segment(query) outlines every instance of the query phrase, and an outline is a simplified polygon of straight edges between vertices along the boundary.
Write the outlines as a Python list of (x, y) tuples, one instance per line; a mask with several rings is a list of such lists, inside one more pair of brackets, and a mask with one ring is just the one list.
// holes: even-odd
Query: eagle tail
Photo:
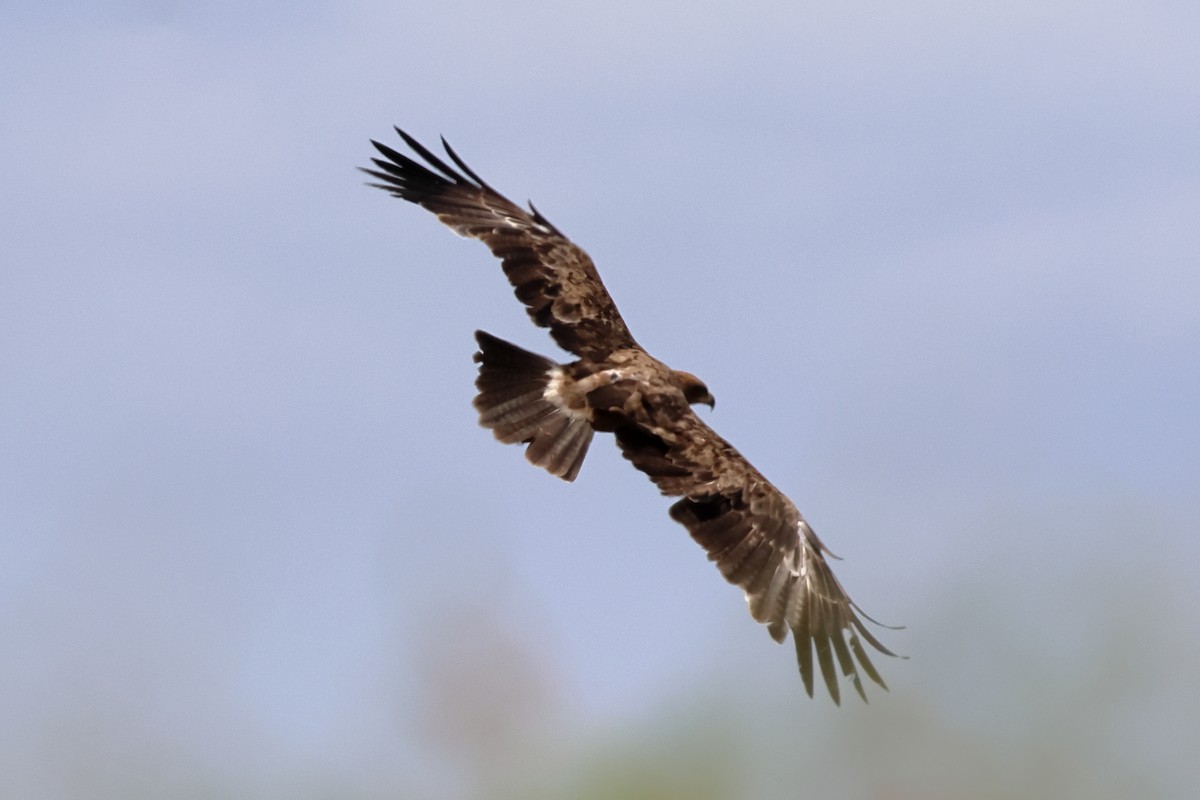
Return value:
[(565, 480), (574, 481), (588, 450), (593, 434), (592, 426), (586, 416), (567, 407), (556, 389), (565, 376), (563, 367), (548, 358), (532, 353), (482, 331), (476, 331), (479, 350), (474, 357), (480, 368), (475, 387), (480, 391), (473, 402), (480, 415), (480, 424), (492, 431), (497, 439), (505, 443), (526, 443), (526, 460)]

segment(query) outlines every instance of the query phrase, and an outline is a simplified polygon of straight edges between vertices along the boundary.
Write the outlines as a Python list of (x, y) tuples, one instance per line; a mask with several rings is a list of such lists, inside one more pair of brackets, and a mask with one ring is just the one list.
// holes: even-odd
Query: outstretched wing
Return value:
[(624, 456), (649, 477), (665, 495), (682, 497), (670, 508), (671, 517), (685, 526), (727, 580), (743, 589), (753, 619), (766, 625), (774, 640), (781, 642), (792, 632), (804, 686), (811, 697), (817, 667), (834, 702), (840, 704), (839, 673), (850, 681), (865, 701), (862, 674), (886, 689), (862, 642), (887, 655), (894, 655), (865, 626), (863, 618), (873, 622), (848, 596), (825, 559), (830, 554), (792, 502), (756, 470), (741, 454), (704, 423), (683, 401), (669, 394), (644, 394), (634, 417), (617, 426), (615, 433)]
[(425, 165), (373, 139), (372, 143), (384, 158), (372, 158), (377, 169), (362, 169), (380, 182), (369, 184), (428, 209), (459, 235), (482, 240), (501, 261), (504, 271), (534, 322), (549, 329), (557, 344), (577, 355), (599, 360), (615, 349), (637, 346), (601, 280), (591, 258), (532, 207), (527, 212), (494, 190), (465, 164), (443, 139), (442, 144), (461, 174), (399, 128), (395, 130)]

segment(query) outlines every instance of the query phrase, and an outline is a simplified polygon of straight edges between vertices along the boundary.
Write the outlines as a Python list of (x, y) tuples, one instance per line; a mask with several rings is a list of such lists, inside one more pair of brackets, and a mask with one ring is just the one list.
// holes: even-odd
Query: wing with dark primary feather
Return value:
[(835, 703), (840, 703), (839, 675), (848, 678), (865, 701), (862, 675), (887, 688), (868, 656), (864, 641), (883, 654), (894, 655), (865, 626), (863, 618), (874, 622), (853, 603), (832, 572), (825, 556), (830, 554), (791, 501), (676, 397), (644, 395), (640, 414), (614, 431), (625, 457), (648, 476), (665, 495), (681, 497), (670, 509), (671, 517), (685, 526), (727, 579), (744, 590), (752, 617), (767, 626), (775, 641), (783, 642), (789, 629), (794, 639), (801, 675), (809, 696), (813, 693), (814, 675), (818, 668)]
[(376, 169), (362, 169), (380, 182), (370, 184), (427, 209), (460, 235), (481, 240), (502, 260), (502, 268), (536, 324), (548, 328), (558, 345), (580, 356), (600, 360), (614, 349), (637, 346), (589, 256), (532, 207), (527, 212), (494, 190), (468, 167), (443, 139), (443, 144), (457, 171), (402, 130), (395, 130), (424, 164), (375, 140), (371, 141), (384, 158), (373, 158)]

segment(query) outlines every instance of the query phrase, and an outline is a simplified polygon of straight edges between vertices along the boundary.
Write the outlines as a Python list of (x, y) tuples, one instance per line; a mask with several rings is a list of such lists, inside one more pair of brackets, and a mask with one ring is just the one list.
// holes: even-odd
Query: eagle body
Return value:
[(586, 358), (562, 365), (479, 330), (475, 335), (480, 348), (475, 357), (480, 366), (475, 402), (483, 426), (491, 429), (499, 440), (508, 443), (525, 443), (528, 461), (568, 481), (577, 477), (594, 431), (624, 434), (631, 442), (636, 432), (657, 428), (671, 436), (669, 420), (692, 403), (713, 403), (706, 386), (690, 373), (673, 370), (638, 348), (620, 348), (601, 361)]
[(863, 676), (886, 689), (863, 644), (894, 656), (863, 623), (871, 620), (848, 596), (829, 567), (827, 549), (792, 502), (691, 409), (694, 404), (716, 405), (707, 385), (693, 374), (672, 369), (651, 355), (633, 338), (589, 256), (530, 205), (528, 211), (514, 204), (477, 176), (443, 140), (452, 167), (399, 128), (396, 132), (424, 163), (373, 140), (379, 155), (365, 171), (378, 181), (372, 185), (428, 210), (460, 236), (482, 240), (496, 257), (531, 319), (577, 359), (563, 364), (477, 330), (479, 371), (474, 402), (482, 424), (501, 442), (524, 445), (528, 461), (567, 481), (576, 479), (596, 431), (612, 434), (623, 456), (667, 495), (677, 499), (668, 512), (702, 547), (724, 577), (743, 590), (752, 617), (780, 643), (791, 633), (803, 682), (810, 697), (818, 671), (834, 703), (840, 702), (840, 681), (846, 678), (865, 701)]

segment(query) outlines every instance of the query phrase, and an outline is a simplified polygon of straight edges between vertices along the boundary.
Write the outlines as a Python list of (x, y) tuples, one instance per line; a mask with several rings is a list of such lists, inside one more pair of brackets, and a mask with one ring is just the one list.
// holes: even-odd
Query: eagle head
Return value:
[(715, 409), (715, 399), (704, 382), (695, 375), (685, 371), (673, 370), (672, 377), (675, 384), (682, 392), (689, 405), (702, 404), (708, 405), (711, 409)]

